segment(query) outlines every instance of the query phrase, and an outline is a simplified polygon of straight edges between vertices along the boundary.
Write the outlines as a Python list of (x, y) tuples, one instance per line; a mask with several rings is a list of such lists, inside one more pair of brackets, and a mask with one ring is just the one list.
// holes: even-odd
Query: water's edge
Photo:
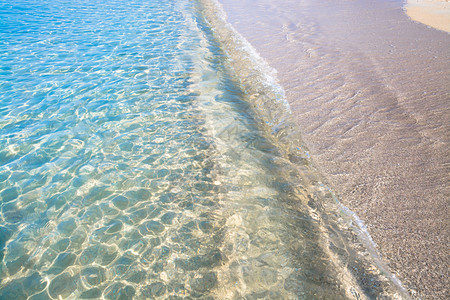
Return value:
[(449, 33), (450, 33), (450, 4), (443, 0), (428, 1), (416, 0), (415, 1), (409, 0), (404, 0), (403, 3), (403, 10), (408, 17), (412, 20), (433, 28)]
[[(200, 10), (208, 25), (212, 28), (214, 36), (218, 41), (228, 57), (227, 64), (244, 92), (246, 100), (251, 106), (258, 117), (264, 122), (263, 126), (267, 134), (267, 138), (280, 148), (286, 161), (287, 168), (296, 169), (296, 174), (291, 180), (308, 186), (316, 191), (310, 190), (311, 194), (321, 194), (313, 200), (319, 200), (320, 212), (325, 227), (333, 228), (337, 230), (326, 237), (331, 241), (338, 243), (339, 238), (348, 241), (353, 240), (357, 237), (358, 242), (347, 245), (340, 245), (353, 254), (360, 264), (365, 266), (365, 270), (352, 273), (353, 269), (346, 266), (351, 274), (346, 274), (352, 277), (351, 281), (358, 281), (358, 276), (376, 277), (376, 280), (383, 280), (391, 294), (388, 298), (401, 299), (411, 299), (406, 290), (398, 278), (390, 272), (379, 253), (376, 244), (372, 239), (363, 221), (350, 209), (342, 204), (329, 186), (326, 180), (317, 170), (307, 148), (301, 137), (301, 131), (292, 119), (290, 107), (286, 99), (284, 90), (278, 83), (276, 71), (260, 56), (256, 50), (227, 20), (227, 16), (220, 3), (216, 0), (197, 0)], [(361, 295), (352, 290), (348, 291), (348, 296), (360, 299)], [(341, 260), (338, 251), (330, 249), (336, 260)], [(375, 264), (377, 268), (376, 272), (369, 274), (370, 264)], [(367, 291), (370, 287), (358, 282), (363, 291)], [(371, 298), (370, 291), (365, 296)], [(364, 249), (356, 249), (362, 245)]]

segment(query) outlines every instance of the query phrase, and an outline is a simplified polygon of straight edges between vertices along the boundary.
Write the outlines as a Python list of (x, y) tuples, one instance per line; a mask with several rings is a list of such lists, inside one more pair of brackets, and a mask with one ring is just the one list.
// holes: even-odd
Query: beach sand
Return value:
[(365, 223), (382, 257), (414, 298), (431, 299), (449, 299), (449, 209), (450, 155), (449, 151), (450, 111), (450, 35), (413, 21), (405, 14), (400, 1), (294, 0), (220, 0), (231, 24), (244, 36), (278, 73), (279, 82), (284, 88), (296, 122), (309, 149), (313, 160), (343, 204), (355, 212)]
[(412, 19), (433, 27), (450, 33), (450, 4), (449, 0), (408, 0), (406, 7), (406, 12)]

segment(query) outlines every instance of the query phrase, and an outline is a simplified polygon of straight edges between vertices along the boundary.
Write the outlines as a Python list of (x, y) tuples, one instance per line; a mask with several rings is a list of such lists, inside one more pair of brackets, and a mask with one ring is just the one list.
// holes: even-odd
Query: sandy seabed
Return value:
[(343, 204), (356, 212), (366, 225), (382, 256), (414, 299), (449, 299), (449, 236), (450, 160), (449, 142), (450, 122), (450, 35), (413, 21), (406, 15), (401, 1), (380, 1), (360, 0), (356, 1), (288, 0), (220, 0), (231, 24), (244, 36), (278, 73), (278, 79), (284, 89), (298, 127), (316, 165), (325, 176)]

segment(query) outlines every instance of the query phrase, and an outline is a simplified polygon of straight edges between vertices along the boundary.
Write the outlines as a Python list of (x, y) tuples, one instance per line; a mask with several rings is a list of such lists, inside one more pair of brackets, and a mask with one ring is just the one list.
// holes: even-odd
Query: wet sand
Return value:
[(432, 299), (449, 299), (449, 271), (449, 192), (450, 72), (450, 35), (413, 21), (404, 13), (401, 1), (380, 1), (360, 0), (356, 1), (268, 0), (220, 0), (232, 24), (278, 72), (279, 82), (284, 88), (296, 122), (309, 148), (313, 160), (338, 195), (341, 202), (355, 212), (365, 223), (382, 256), (413, 298)]

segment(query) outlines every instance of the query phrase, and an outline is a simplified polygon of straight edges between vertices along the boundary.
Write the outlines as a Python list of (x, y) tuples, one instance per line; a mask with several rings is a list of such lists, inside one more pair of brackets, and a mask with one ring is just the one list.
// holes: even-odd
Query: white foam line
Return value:
[(277, 96), (275, 100), (284, 104), (288, 113), (292, 112), (291, 111), (290, 106), (285, 96), (285, 92), (278, 82), (277, 75), (277, 70), (270, 66), (267, 62), (249, 42), (227, 21), (228, 17), (222, 5), (219, 1), (215, 0), (207, 0), (215, 6), (217, 15), (225, 25), (230, 32), (232, 33), (235, 44), (241, 46), (241, 50), (246, 53), (248, 58), (252, 60), (252, 65), (261, 71), (257, 74), (262, 76), (264, 80), (264, 84), (271, 87), (271, 89), (275, 91)]
[(377, 244), (373, 240), (366, 226), (362, 220), (357, 216), (357, 214), (342, 204), (332, 190), (321, 182), (321, 186), (327, 190), (331, 194), (333, 199), (337, 204), (339, 209), (356, 224), (357, 230), (355, 230), (366, 248), (370, 252), (371, 256), (379, 269), (386, 274), (389, 278), (398, 288), (404, 298), (408, 299), (412, 299), (406, 289), (402, 284), (400, 280), (394, 274), (390, 272), (388, 267), (383, 260), (377, 249)]

